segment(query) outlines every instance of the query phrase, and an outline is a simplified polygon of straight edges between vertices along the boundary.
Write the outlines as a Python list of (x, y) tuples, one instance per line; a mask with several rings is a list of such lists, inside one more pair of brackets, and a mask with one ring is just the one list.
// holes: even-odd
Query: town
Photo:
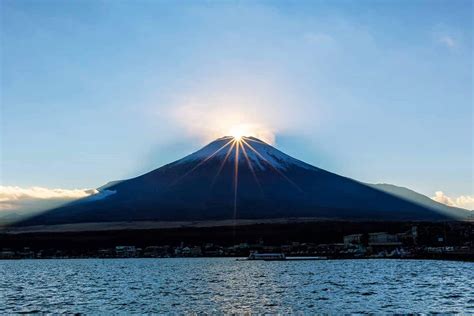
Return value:
[(149, 245), (141, 247), (134, 245), (117, 245), (113, 247), (82, 249), (35, 249), (28, 247), (17, 249), (1, 248), (0, 253), (0, 259), (40, 259), (97, 258), (162, 258), (185, 257), (246, 257), (251, 253), (282, 253), (289, 257), (298, 257), (317, 256), (329, 259), (384, 258), (441, 259), (474, 261), (474, 243), (473, 238), (474, 230), (472, 226), (461, 234), (464, 238), (450, 243), (446, 235), (441, 232), (437, 234), (430, 234), (428, 242), (426, 236), (421, 236), (418, 227), (414, 225), (409, 230), (399, 233), (376, 232), (345, 235), (339, 243), (325, 243), (321, 244), (294, 241), (279, 245), (267, 244), (261, 239), (254, 243), (242, 242), (231, 245), (222, 245), (208, 242), (199, 244), (181, 242), (177, 245)]

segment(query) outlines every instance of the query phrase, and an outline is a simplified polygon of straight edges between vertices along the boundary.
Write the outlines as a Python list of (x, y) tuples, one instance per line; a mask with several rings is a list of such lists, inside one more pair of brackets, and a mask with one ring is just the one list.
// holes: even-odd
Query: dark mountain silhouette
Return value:
[[(407, 188), (389, 184), (381, 183), (383, 184), (368, 184), (377, 189), (399, 197), (421, 205), (437, 211), (443, 214), (463, 217), (466, 213), (466, 209), (448, 206), (444, 204), (436, 202), (436, 201), (422, 194), (416, 192)], [(470, 214), (474, 215), (474, 212), (470, 213)]]
[(380, 220), (429, 220), (462, 219), (469, 217), (469, 211), (445, 206), (435, 202), (423, 203), (417, 194), (418, 199), (375, 186), (362, 183), (315, 167), (293, 158), (256, 138), (248, 137), (237, 140), (232, 137), (224, 137), (214, 141), (193, 154), (133, 179), (112, 182), (99, 188), (100, 193), (46, 212), (19, 223), (24, 225), (157, 220), (155, 221), (195, 221), (237, 219), (257, 219), (306, 217), (351, 220), (361, 219)]

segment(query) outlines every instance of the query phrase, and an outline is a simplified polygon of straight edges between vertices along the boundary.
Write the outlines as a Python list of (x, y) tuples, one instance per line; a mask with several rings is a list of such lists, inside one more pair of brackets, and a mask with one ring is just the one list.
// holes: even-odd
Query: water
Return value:
[(0, 313), (19, 312), (56, 312), (79, 313), (104, 312), (152, 312), (156, 313), (219, 312), (240, 313), (245, 312), (296, 313), (330, 312), (334, 313), (367, 312), (401, 313), (414, 312), (474, 312), (474, 264), (465, 262), (402, 260), (344, 260), (285, 262), (239, 261), (229, 258), (215, 259), (198, 258), (194, 259), (99, 259), (55, 260), (24, 260), (0, 261)]

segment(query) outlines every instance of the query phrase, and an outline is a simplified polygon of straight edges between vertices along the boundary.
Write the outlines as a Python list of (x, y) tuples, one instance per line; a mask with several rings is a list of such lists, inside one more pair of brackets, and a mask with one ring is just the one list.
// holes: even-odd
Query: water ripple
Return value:
[(239, 262), (229, 258), (215, 259), (136, 259), (36, 260), (0, 261), (0, 313), (92, 313), (96, 312), (157, 313), (298, 313), (474, 313), (474, 267), (473, 263), (438, 261), (397, 260), (366, 260), (275, 262)]

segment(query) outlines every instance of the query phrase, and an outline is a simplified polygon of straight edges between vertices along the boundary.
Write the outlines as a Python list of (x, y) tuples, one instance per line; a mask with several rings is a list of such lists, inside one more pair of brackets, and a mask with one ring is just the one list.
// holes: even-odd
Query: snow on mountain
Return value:
[[(268, 144), (254, 137), (242, 137), (239, 141), (231, 136), (225, 136), (214, 141), (197, 151), (176, 162), (179, 164), (197, 161), (202, 161), (208, 159), (216, 159), (234, 162), (238, 159), (239, 164), (248, 163), (247, 158), (255, 170), (265, 171), (268, 168), (273, 168), (281, 170), (288, 170), (292, 165), (306, 169), (317, 170), (319, 169), (294, 158), (280, 151)], [(238, 149), (237, 156), (235, 150)]]

